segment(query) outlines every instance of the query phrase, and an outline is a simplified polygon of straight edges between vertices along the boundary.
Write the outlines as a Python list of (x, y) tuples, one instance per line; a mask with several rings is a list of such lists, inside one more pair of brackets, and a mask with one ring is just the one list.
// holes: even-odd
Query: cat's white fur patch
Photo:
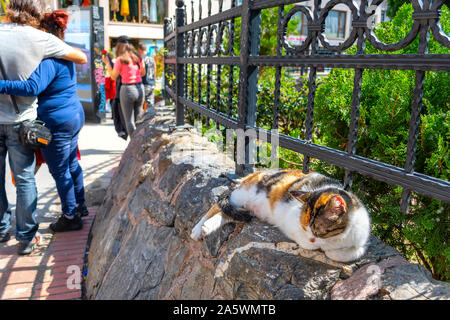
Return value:
[[(325, 239), (316, 237), (308, 225), (304, 231), (300, 224), (300, 215), (302, 203), (294, 199), (289, 202), (277, 201), (272, 211), (265, 190), (258, 190), (257, 186), (253, 185), (248, 190), (245, 188), (238, 188), (231, 193), (230, 202), (234, 207), (242, 207), (252, 211), (254, 215), (260, 219), (278, 227), (285, 235), (296, 242), (301, 247), (308, 250), (322, 249), (328, 257), (336, 261), (346, 262), (355, 260), (361, 257), (365, 251), (368, 238), (370, 234), (370, 219), (367, 211), (363, 206), (349, 213), (349, 223), (345, 231), (335, 236)], [(315, 242), (310, 242), (311, 238)]]
[(204, 237), (220, 229), (228, 220), (220, 214), (216, 214), (205, 222), (201, 228), (203, 237)]
[(190, 237), (194, 240), (201, 240), (202, 236), (202, 227), (206, 219), (204, 215), (200, 220), (194, 227), (192, 230)]

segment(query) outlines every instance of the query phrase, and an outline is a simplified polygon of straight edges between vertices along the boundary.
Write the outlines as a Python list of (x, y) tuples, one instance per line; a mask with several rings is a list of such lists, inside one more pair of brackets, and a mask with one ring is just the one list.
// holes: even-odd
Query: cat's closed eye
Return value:
[(327, 238), (338, 234), (344, 231), (348, 223), (348, 210), (347, 203), (343, 197), (339, 195), (323, 195), (326, 199), (326, 203), (321, 203), (319, 198), (314, 209), (310, 223), (313, 234), (321, 238)]

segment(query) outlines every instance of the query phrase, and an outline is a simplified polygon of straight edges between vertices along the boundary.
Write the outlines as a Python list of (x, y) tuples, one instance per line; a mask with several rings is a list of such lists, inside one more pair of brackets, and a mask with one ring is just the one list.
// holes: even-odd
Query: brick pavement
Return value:
[[(84, 226), (82, 230), (73, 232), (52, 234), (47, 227), (58, 218), (61, 212), (61, 205), (54, 181), (49, 172), (47, 166), (43, 165), (36, 175), (36, 183), (38, 192), (37, 217), (39, 224), (39, 231), (42, 235), (42, 243), (30, 256), (18, 256), (16, 252), (17, 248), (17, 242), (14, 238), (15, 230), (15, 213), (12, 217), (11, 240), (6, 243), (0, 243), (0, 299), (81, 299), (81, 289), (75, 288), (77, 284), (72, 281), (77, 275), (77, 268), (81, 274), (89, 231), (98, 207), (89, 207), (90, 215), (84, 218)], [(80, 163), (83, 170), (84, 182), (87, 204), (95, 205), (102, 202), (103, 193), (99, 191), (107, 187), (114, 171), (117, 167), (128, 142), (118, 137), (114, 129), (113, 121), (108, 118), (101, 124), (86, 123), (80, 133), (79, 144), (81, 155)], [(16, 188), (11, 184), (10, 170), (7, 163), (6, 176), (6, 189), (9, 202), (15, 211), (16, 195)]]
[(40, 224), (40, 232), (42, 236), (41, 244), (29, 256), (19, 256), (16, 252), (18, 242), (13, 238), (6, 243), (0, 244), (0, 300), (17, 300), (21, 299), (30, 300), (64, 300), (81, 299), (82, 295), (81, 284), (83, 273), (83, 266), (88, 238), (90, 229), (96, 214), (98, 207), (89, 207), (90, 215), (83, 218), (84, 224), (82, 230), (70, 232), (52, 234), (48, 228), (50, 222)]

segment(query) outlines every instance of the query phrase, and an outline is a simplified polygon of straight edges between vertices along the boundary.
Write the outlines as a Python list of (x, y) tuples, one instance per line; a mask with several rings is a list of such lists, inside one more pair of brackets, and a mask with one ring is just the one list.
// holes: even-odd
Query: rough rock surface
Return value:
[(338, 263), (326, 258), (322, 252), (304, 250), (281, 234), (276, 228), (255, 219), (250, 223), (230, 223), (201, 242), (191, 240), (189, 236), (191, 229), (229, 185), (228, 179), (219, 178), (221, 173), (234, 173), (234, 163), (217, 150), (216, 146), (199, 135), (186, 129), (174, 129), (174, 112), (170, 108), (160, 107), (154, 112), (145, 114), (124, 154), (108, 188), (91, 233), (92, 238), (88, 260), (88, 272), (85, 284), (87, 299), (450, 299), (450, 284), (433, 281), (428, 271), (418, 265), (407, 262), (397, 251), (372, 236), (367, 254), (360, 260), (351, 264)]

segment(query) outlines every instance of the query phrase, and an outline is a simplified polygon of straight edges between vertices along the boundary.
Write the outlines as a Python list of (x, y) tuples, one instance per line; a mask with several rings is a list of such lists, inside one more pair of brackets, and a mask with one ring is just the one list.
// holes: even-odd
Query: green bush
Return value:
[[(401, 189), (355, 174), (353, 188), (370, 210), (373, 222), (373, 233), (389, 244), (395, 247), (405, 256), (422, 264), (430, 270), (435, 278), (450, 281), (450, 272), (448, 264), (450, 258), (449, 235), (449, 219), (450, 205), (439, 201), (416, 194), (412, 194), (412, 205), (409, 214), (400, 213), (399, 204)], [(382, 70), (364, 70), (363, 76), (358, 137), (356, 154), (400, 167), (404, 167), (408, 138), (408, 126), (416, 72), (412, 71)], [(415, 171), (448, 180), (449, 176), (449, 160), (448, 153), (450, 137), (449, 125), (450, 87), (450, 72), (426, 72), (420, 130), (419, 135)], [(350, 117), (354, 70), (342, 69), (334, 69), (317, 89), (315, 104), (315, 123), (317, 130), (315, 138), (322, 144), (342, 150), (346, 147)], [(377, 37), (383, 42), (394, 43), (404, 38), (411, 28), (413, 7), (409, 4), (401, 7), (392, 21), (383, 23), (376, 30)], [(430, 37), (429, 53), (449, 53), (449, 50)], [(448, 35), (450, 29), (450, 15), (447, 7), (443, 7), (441, 20), (444, 30)], [(418, 37), (410, 46), (395, 53), (417, 53)], [(367, 43), (366, 53), (371, 54), (381, 53)], [(343, 178), (343, 170), (336, 170), (333, 174), (339, 178)], [(354, 53), (355, 48), (351, 48), (348, 53)]]

